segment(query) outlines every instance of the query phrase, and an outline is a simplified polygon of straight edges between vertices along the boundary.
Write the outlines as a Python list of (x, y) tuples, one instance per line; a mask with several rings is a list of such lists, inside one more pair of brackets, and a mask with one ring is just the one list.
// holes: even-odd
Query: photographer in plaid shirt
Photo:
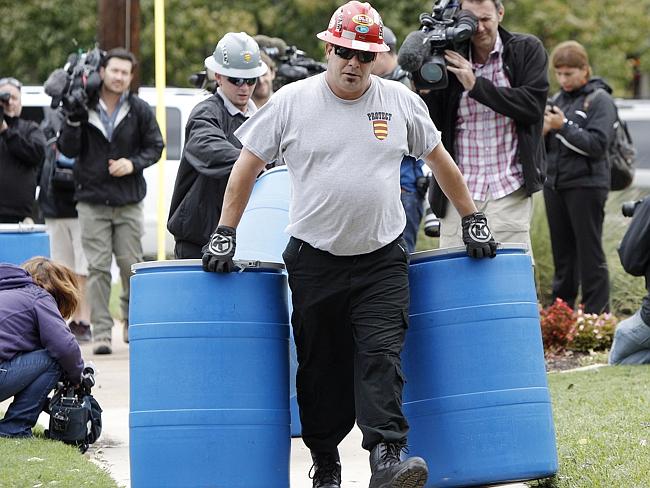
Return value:
[[(541, 42), (532, 35), (511, 33), (499, 26), (504, 16), (504, 8), (501, 0), (462, 0), (462, 9), (471, 11), (480, 20), (477, 31), (466, 44), (460, 47), (459, 52), (447, 50), (445, 56), (450, 75), (448, 88), (441, 90), (432, 90), (421, 96), (428, 106), (435, 125), (442, 130), (442, 139), (460, 168), (477, 208), (488, 216), (493, 234), (497, 241), (527, 243), (530, 249), (530, 220), (532, 213), (532, 193), (541, 190), (544, 179), (545, 155), (542, 135), (543, 117), (549, 87), (547, 73), (547, 54)], [(432, 210), (441, 220), (440, 247), (457, 246), (463, 244), (460, 216), (448, 202), (438, 184), (432, 180), (429, 197)]]

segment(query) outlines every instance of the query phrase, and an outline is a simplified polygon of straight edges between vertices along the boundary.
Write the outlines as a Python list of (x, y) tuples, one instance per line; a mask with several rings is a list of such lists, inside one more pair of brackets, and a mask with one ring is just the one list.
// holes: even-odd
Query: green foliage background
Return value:
[[(229, 31), (245, 31), (252, 35), (261, 34), (280, 37), (318, 59), (322, 58), (322, 45), (314, 35), (326, 27), (331, 14), (342, 0), (250, 0), (242, 1), (220, 0), (166, 0), (166, 27), (167, 81), (169, 85), (188, 86), (188, 75), (202, 69), (203, 59), (210, 54), (219, 38)], [(629, 96), (632, 73), (628, 55), (640, 55), (642, 71), (650, 72), (650, 0), (638, 0), (634, 2), (603, 2), (599, 0), (504, 0), (506, 13), (503, 25), (510, 30), (532, 33), (540, 37), (549, 51), (560, 41), (575, 39), (585, 44), (590, 52), (595, 73), (604, 77), (614, 86), (616, 96)], [(93, 46), (96, 34), (97, 2), (85, 0), (0, 0), (0, 16), (3, 20), (0, 32), (0, 75), (15, 75), (28, 84), (42, 84), (52, 70), (62, 65), (70, 52), (80, 48), (84, 50)], [(393, 29), (400, 40), (419, 26), (418, 17), (421, 12), (430, 11), (433, 2), (420, 0), (374, 0), (373, 4), (381, 13), (385, 23)], [(154, 81), (154, 0), (140, 0), (141, 16), (141, 76), (144, 85), (151, 85)]]

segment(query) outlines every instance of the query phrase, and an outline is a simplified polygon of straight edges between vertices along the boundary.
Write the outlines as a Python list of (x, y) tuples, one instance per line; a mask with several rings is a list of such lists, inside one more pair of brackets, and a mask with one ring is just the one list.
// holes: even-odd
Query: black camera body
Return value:
[(623, 216), (630, 218), (634, 216), (634, 213), (639, 204), (643, 203), (643, 199), (639, 199), (639, 200), (623, 202), (621, 209)]
[(305, 52), (298, 49), (294, 46), (288, 46), (283, 51), (277, 47), (262, 47), (263, 51), (277, 63), (277, 70), (275, 79), (273, 83), (274, 90), (277, 90), (283, 86), (292, 82), (307, 78), (316, 74), (326, 71), (327, 67), (325, 63), (319, 62), (305, 56)]
[(476, 31), (478, 27), (478, 20), (470, 11), (462, 10), (458, 0), (437, 0), (434, 4), (431, 14), (427, 13), (422, 13), (419, 18), (421, 30), (424, 34), (423, 44), (425, 48), (421, 67), (412, 73), (414, 85), (418, 89), (428, 89), (432, 90), (443, 89), (448, 86), (448, 75), (444, 55), (444, 51), (448, 49), (457, 51), (460, 44), (468, 40)]
[(4, 120), (4, 106), (2, 105), (1, 104), (5, 104), (8, 103), (11, 97), (11, 94), (7, 92), (4, 92), (0, 93), (0, 123), (1, 125), (3, 118)]
[(66, 75), (64, 86), (60, 87), (55, 85), (53, 90), (48, 91), (46, 81), (46, 91), (52, 98), (51, 107), (56, 108), (61, 105), (66, 112), (73, 112), (81, 107), (87, 108), (98, 101), (102, 81), (100, 76), (99, 71), (105, 52), (96, 47), (84, 53), (73, 53), (69, 55), (66, 63), (63, 68)]

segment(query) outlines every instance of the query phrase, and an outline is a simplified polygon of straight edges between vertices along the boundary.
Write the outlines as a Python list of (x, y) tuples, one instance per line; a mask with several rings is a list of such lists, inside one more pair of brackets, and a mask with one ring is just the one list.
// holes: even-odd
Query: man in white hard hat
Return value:
[(236, 133), (244, 147), (234, 167), (227, 188), (219, 225), (211, 237), (202, 261), (205, 271), (229, 272), (234, 269), (235, 233), (256, 177), (265, 164), (281, 156), (287, 167), (292, 184), (288, 231), (291, 237), (283, 256), (287, 268), (293, 303), (292, 325), (298, 354), (297, 391), (303, 438), (314, 460), (312, 488), (341, 488), (341, 466), (337, 446), (357, 423), (363, 435), (362, 447), (370, 451), (371, 488), (423, 488), (429, 472), (423, 458), (399, 458), (407, 443), (408, 423), (402, 411), (403, 378), (400, 357), (407, 329), (409, 297), (408, 268), (409, 257), (402, 234), (406, 221), (400, 199), (400, 162), (405, 154), (424, 159), (463, 218), (464, 238), (468, 254), (476, 258), (496, 255), (496, 246), (483, 215), (477, 212), (460, 172), (445, 148), (421, 98), (401, 84), (370, 75), (377, 52), (389, 51), (383, 40), (383, 24), (377, 11), (367, 3), (351, 1), (336, 10), (327, 29), (317, 37), (326, 42), (327, 72), (284, 86)]
[(227, 182), (233, 165), (239, 156), (242, 147), (233, 132), (258, 109), (251, 99), (258, 78), (267, 72), (268, 66), (261, 59), (259, 46), (252, 37), (243, 32), (236, 33), (228, 32), (217, 44), (213, 54), (205, 59), (205, 65), (209, 78), (215, 80), (218, 86), (216, 93), (196, 106), (193, 110), (187, 123), (185, 144), (174, 188), (167, 227), (175, 239), (175, 257), (181, 259), (202, 258), (201, 249), (218, 223)]

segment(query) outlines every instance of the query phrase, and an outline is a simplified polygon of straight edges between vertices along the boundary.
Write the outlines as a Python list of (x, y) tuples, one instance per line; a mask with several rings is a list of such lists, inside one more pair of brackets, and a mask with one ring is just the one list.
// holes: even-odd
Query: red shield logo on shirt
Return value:
[(388, 135), (388, 124), (386, 120), (372, 120), (373, 126), (373, 130), (374, 134), (377, 139), (382, 140), (386, 139)]

